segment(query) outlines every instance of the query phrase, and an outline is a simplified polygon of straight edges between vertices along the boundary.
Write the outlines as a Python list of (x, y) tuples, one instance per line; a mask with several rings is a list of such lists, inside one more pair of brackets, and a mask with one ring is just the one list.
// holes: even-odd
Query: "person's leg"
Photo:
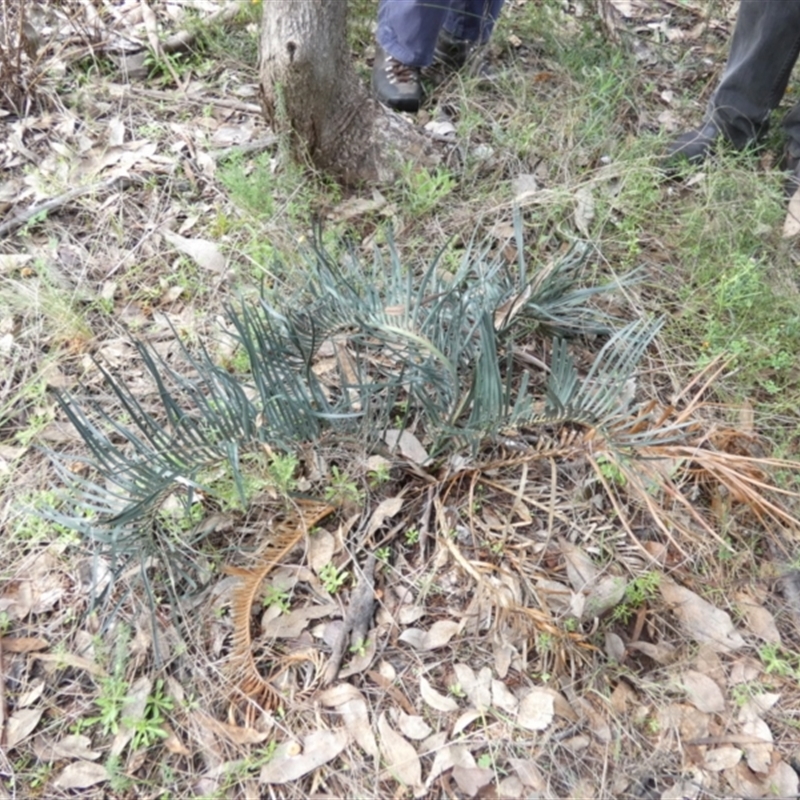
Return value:
[(439, 33), (452, 0), (380, 0), (378, 11), (377, 44), (372, 74), (373, 89), (380, 100), (396, 110), (414, 112), (418, 110), (423, 98), (420, 70), (432, 63)]
[(787, 161), (790, 167), (800, 164), (800, 104), (797, 104), (788, 112), (782, 123), (787, 135)]
[(680, 157), (700, 161), (710, 153), (720, 134), (738, 148), (743, 148), (766, 131), (770, 112), (779, 104), (800, 49), (800, 0), (741, 0), (728, 59), (721, 81), (710, 101), (703, 127), (678, 136), (669, 149), (668, 158)]
[(716, 123), (723, 135), (738, 148), (744, 147), (765, 132), (770, 114), (779, 104), (785, 92), (790, 75), (800, 52), (800, 0), (741, 0), (729, 57), (722, 79), (709, 104), (708, 119)]
[(452, 0), (450, 9), (443, 24), (443, 29), (452, 39), (482, 44), (487, 44), (505, 0)]
[(377, 39), (380, 47), (396, 60), (408, 66), (421, 67), (429, 66), (432, 62), (437, 38), (451, 4), (451, 0), (380, 0), (378, 15)]
[(493, 78), (493, 71), (485, 57), (484, 45), (488, 42), (505, 0), (452, 0), (450, 9), (444, 21), (436, 47), (436, 60), (449, 68), (460, 69), (468, 65), (473, 75), (489, 79)]

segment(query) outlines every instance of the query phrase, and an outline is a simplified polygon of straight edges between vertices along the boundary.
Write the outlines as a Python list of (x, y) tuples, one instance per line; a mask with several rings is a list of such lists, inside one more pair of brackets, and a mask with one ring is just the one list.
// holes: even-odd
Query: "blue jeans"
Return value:
[(409, 66), (424, 67), (432, 63), (436, 44), (440, 31), (445, 30), (453, 39), (482, 43), (487, 43), (505, 0), (379, 0), (377, 39), (380, 45), (390, 56)]
[[(706, 118), (715, 122), (725, 136), (737, 147), (742, 148), (766, 132), (770, 114), (779, 104), (785, 92), (793, 68), (800, 54), (800, 0), (741, 0), (738, 16), (731, 43), (729, 58), (719, 85), (710, 101)], [(794, 157), (800, 156), (800, 103), (787, 114), (783, 124), (789, 139), (789, 150)]]

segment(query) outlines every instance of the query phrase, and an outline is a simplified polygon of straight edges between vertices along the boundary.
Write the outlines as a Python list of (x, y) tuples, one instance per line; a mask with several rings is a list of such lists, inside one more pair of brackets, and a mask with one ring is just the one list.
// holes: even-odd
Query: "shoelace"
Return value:
[(418, 79), (418, 68), (404, 64), (394, 58), (388, 57), (386, 61), (386, 68), (391, 74), (395, 81), (399, 83), (415, 83)]

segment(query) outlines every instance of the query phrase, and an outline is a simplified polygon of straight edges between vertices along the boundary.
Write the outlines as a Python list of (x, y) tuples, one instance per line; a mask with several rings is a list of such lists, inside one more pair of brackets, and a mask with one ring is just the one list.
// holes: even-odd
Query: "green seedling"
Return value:
[(340, 471), (338, 467), (334, 465), (331, 469), (330, 485), (325, 489), (325, 499), (333, 505), (339, 506), (349, 504), (358, 505), (362, 505), (364, 501), (364, 493), (360, 490), (355, 482), (344, 471)]
[(320, 571), (319, 576), (325, 590), (331, 595), (336, 594), (350, 577), (350, 573), (345, 570), (339, 570), (334, 564), (329, 562)]

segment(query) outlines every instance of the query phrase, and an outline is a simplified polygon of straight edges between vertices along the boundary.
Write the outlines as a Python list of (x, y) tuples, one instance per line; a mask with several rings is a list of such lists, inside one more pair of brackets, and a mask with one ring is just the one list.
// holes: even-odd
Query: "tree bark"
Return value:
[(403, 119), (380, 106), (359, 79), (351, 63), (347, 43), (347, 0), (264, 0), (260, 47), (260, 78), (265, 114), (275, 133), (289, 137), (294, 158), (308, 158), (313, 165), (349, 185), (392, 182), (403, 157), (430, 162), (432, 151), (429, 140)]

